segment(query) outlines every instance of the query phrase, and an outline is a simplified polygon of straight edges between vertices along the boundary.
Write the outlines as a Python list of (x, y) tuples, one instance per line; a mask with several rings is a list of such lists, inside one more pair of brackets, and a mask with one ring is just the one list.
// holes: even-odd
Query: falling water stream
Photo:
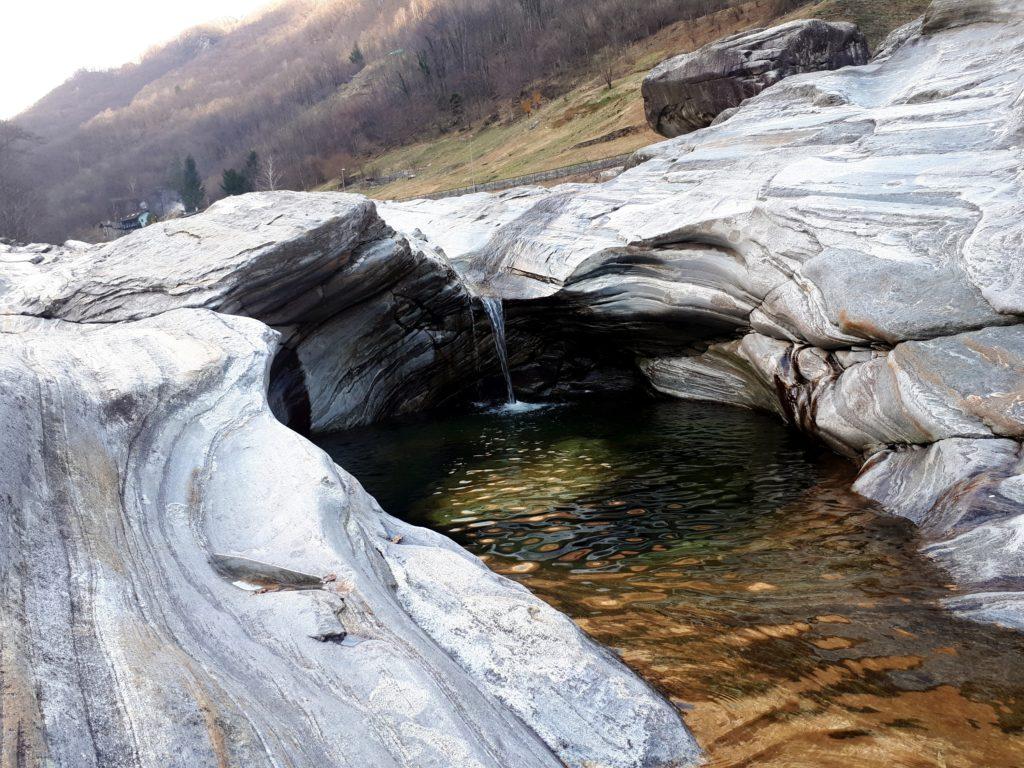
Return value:
[(502, 298), (492, 297), (481, 296), (480, 300), (492, 328), (497, 354), (507, 390), (507, 402), (512, 405), (517, 402), (512, 385), (505, 338), (505, 325)]
[(939, 606), (956, 589), (919, 551), (917, 533), (907, 521), (889, 516), (849, 490), (853, 466), (816, 448), (768, 416), (708, 404), (602, 398), (527, 412), (500, 410), (423, 418), (330, 436), (321, 443), (337, 462), (357, 476), (391, 514), (441, 531), (564, 612), (675, 702), (714, 766), (793, 768), (1018, 768), (1024, 764), (1024, 639), (1016, 632), (959, 620)]

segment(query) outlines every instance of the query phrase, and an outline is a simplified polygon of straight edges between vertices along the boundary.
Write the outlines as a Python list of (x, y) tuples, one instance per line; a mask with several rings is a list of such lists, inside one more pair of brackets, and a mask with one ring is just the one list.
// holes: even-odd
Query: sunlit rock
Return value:
[[(860, 461), (897, 449), (963, 439), (1017, 445), (1024, 436), (1022, 319), (1024, 306), (1024, 5), (1017, 0), (935, 1), (923, 20), (895, 32), (869, 65), (793, 75), (746, 101), (723, 122), (638, 151), (628, 171), (601, 185), (572, 185), (453, 200), (390, 203), (382, 207), (383, 218), (402, 232), (414, 227), (445, 251), (460, 273), (511, 301), (510, 323), (541, 306), (551, 317), (568, 318), (590, 345), (620, 345), (640, 354), (640, 368), (655, 388), (671, 395), (773, 410), (790, 423)], [(963, 584), (1012, 586), (1022, 545), (1016, 527), (1024, 499), (999, 490), (999, 523), (963, 514), (957, 527), (936, 535), (931, 550)], [(929, 518), (947, 519), (944, 504), (968, 510), (974, 502), (957, 492), (910, 515), (927, 528)], [(876, 498), (902, 514), (901, 493), (879, 493)], [(952, 487), (962, 480), (952, 468), (934, 483)], [(614, 332), (629, 328), (626, 344)], [(894, 477), (905, 470), (893, 459)], [(1001, 615), (1013, 610), (1007, 597)]]
[(471, 357), (469, 292), (446, 261), (411, 246), (381, 221), (372, 202), (356, 195), (273, 192), (225, 198), (200, 215), (155, 224), (99, 248), (55, 248), (37, 255), (18, 248), (9, 257), (26, 263), (0, 278), (0, 313), (37, 315), (79, 322), (119, 322), (153, 316), (177, 308), (204, 308), (253, 317), (281, 331), (286, 352), (278, 362), (272, 394), (276, 410), (308, 430), (338, 429), (416, 410), (451, 397), (468, 372), (462, 364)]

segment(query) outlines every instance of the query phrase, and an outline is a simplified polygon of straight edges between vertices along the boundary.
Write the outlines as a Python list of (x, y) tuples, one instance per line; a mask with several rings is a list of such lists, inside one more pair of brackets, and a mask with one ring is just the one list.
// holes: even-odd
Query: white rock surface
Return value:
[[(610, 182), (449, 200), (388, 203), (380, 208), (385, 220), (401, 231), (421, 230), (463, 270), (509, 299), (549, 296), (628, 247), (658, 263), (663, 249), (703, 247), (733, 267), (711, 284), (726, 291), (744, 291), (757, 306), (747, 320), (755, 331), (829, 348), (926, 338), (1015, 321), (1024, 310), (1024, 220), (1019, 214), (1024, 191), (1022, 177), (1024, 46), (1020, 16), (1011, 23), (966, 25), (933, 32), (901, 47), (885, 62), (833, 72), (795, 75), (750, 100), (729, 121), (640, 151), (636, 166)], [(696, 292), (683, 276), (671, 277), (680, 303)]]
[(313, 428), (340, 427), (423, 407), (453, 396), (469, 373), (471, 289), (527, 305), (641, 355), (641, 369), (665, 392), (767, 408), (867, 463), (857, 489), (920, 523), (928, 549), (966, 588), (949, 606), (973, 618), (1024, 627), (1024, 468), (1021, 464), (1024, 285), (1024, 4), (1015, 0), (936, 0), (921, 25), (866, 67), (793, 76), (750, 100), (724, 122), (642, 152), (632, 169), (607, 183), (382, 205), (385, 226), (370, 203), (352, 196), (278, 193), (230, 199), (201, 216), (156, 225), (100, 249), (0, 247), (0, 448), (9, 461), (0, 474), (0, 655), (5, 733), (16, 733), (14, 762), (83, 766), (679, 766), (697, 761), (697, 750), (674, 709), (564, 618), (442, 538), (388, 518), (346, 473), (271, 415), (266, 388), (287, 412), (306, 403)]
[(148, 317), (177, 308), (203, 308), (254, 317), (281, 331), (291, 358), (310, 428), (324, 431), (368, 423), (382, 416), (407, 413), (452, 397), (465, 377), (465, 362), (472, 359), (470, 293), (448, 264), (431, 253), (414, 249), (381, 221), (372, 202), (354, 194), (275, 192), (225, 198), (201, 215), (159, 223), (97, 248), (53, 248), (43, 254), (30, 254), (24, 248), (9, 257), (20, 262), (0, 274), (0, 313), (62, 318), (77, 322), (118, 322)]
[[(382, 512), (358, 484), (317, 448), (273, 418), (264, 393), (279, 335), (259, 321), (195, 309), (172, 309), (146, 319), (93, 323), (8, 315), (0, 319), (0, 448), (7, 459), (0, 477), (0, 585), (0, 670), (4, 682), (3, 731), (19, 734), (4, 751), (15, 765), (188, 767), (205, 766), (676, 766), (694, 763), (698, 753), (675, 710), (567, 619), (440, 536), (400, 523)], [(81, 313), (90, 311), (82, 293), (75, 292)]]

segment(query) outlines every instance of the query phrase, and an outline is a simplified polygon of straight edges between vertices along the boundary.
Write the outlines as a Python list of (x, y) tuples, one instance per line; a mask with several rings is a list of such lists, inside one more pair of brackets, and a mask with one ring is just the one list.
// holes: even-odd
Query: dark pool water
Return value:
[(570, 616), (678, 704), (713, 765), (801, 767), (918, 766), (1024, 766), (1024, 640), (1016, 633), (957, 620), (936, 605), (956, 590), (918, 551), (912, 525), (883, 514), (849, 490), (854, 468), (789, 431), (771, 417), (735, 409), (680, 402), (596, 399), (524, 412), (475, 412), (390, 424), (330, 436), (320, 442), (338, 463), (357, 476), (390, 513), (448, 535)]

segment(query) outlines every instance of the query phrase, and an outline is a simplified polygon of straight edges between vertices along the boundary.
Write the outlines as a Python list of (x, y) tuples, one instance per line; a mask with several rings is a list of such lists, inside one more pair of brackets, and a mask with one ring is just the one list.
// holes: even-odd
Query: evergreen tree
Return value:
[(205, 198), (205, 189), (196, 167), (196, 162), (190, 154), (186, 159), (182, 173), (178, 190), (180, 196), (186, 212), (196, 212), (203, 203)]
[(221, 190), (227, 196), (244, 194), (255, 191), (260, 170), (258, 153), (251, 151), (242, 170), (240, 171), (230, 168), (223, 171), (222, 175)]
[(349, 61), (361, 70), (365, 64), (365, 59), (358, 43), (358, 41), (354, 46), (349, 56)]
[(260, 168), (260, 161), (257, 152), (253, 150), (249, 154), (244, 167), (242, 173), (246, 180), (248, 185), (247, 191), (255, 191), (257, 188), (257, 183), (259, 178)]
[(220, 185), (221, 190), (226, 196), (230, 196), (244, 194), (250, 191), (249, 183), (244, 174), (232, 168), (223, 171), (222, 176), (222, 181)]
[(168, 166), (166, 174), (166, 185), (171, 189), (180, 194), (183, 185), (184, 165), (180, 156), (175, 156)]

